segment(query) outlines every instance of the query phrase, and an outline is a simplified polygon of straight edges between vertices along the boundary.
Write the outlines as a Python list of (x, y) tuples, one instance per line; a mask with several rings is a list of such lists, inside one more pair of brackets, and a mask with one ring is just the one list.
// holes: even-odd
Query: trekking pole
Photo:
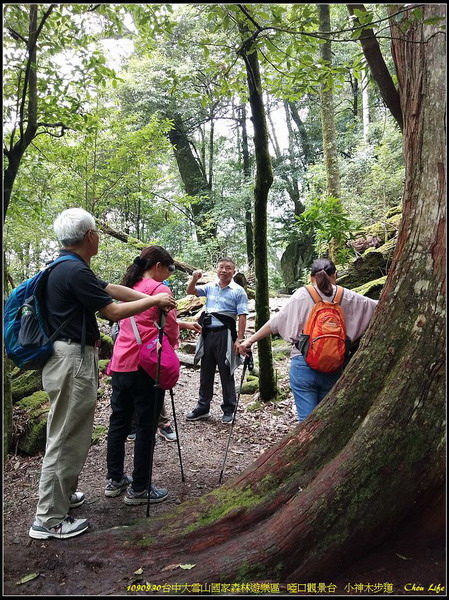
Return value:
[(175, 411), (174, 394), (173, 389), (170, 389), (170, 393), (172, 405), (173, 418), (175, 427), (176, 439), (177, 443), (178, 451), (180, 466), (182, 482), (185, 482), (185, 479), (183, 469), (181, 453), (177, 423)]
[(236, 404), (234, 409), (233, 418), (229, 435), (226, 448), (225, 455), (219, 479), (219, 483), (221, 483), (223, 474), (228, 452), (233, 429), (237, 411), (239, 401), (243, 386), (245, 376), (247, 367), (251, 371), (253, 370), (254, 366), (252, 354), (250, 351), (246, 356), (244, 362), (243, 370), (241, 380), (239, 392), (237, 397)]
[(150, 499), (152, 479), (153, 460), (154, 456), (155, 438), (157, 428), (158, 414), (157, 408), (158, 404), (158, 392), (160, 389), (160, 370), (162, 346), (165, 322), (165, 312), (162, 308), (160, 311), (160, 322), (157, 326), (159, 331), (158, 348), (158, 357), (156, 373), (156, 378), (154, 386), (155, 390), (154, 404), (153, 425), (151, 430), (150, 445), (150, 466), (149, 471), (148, 494), (146, 516), (149, 517), (150, 505)]

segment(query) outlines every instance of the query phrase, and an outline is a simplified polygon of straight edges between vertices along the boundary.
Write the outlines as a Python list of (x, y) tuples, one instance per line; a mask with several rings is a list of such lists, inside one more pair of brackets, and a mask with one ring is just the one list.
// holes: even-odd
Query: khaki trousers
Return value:
[(37, 521), (45, 527), (50, 528), (60, 523), (68, 514), (71, 494), (76, 491), (79, 475), (84, 465), (90, 447), (98, 384), (98, 349), (91, 346), (85, 346), (85, 356), (81, 360), (81, 344), (58, 341), (54, 345), (54, 353), (45, 365), (42, 374), (43, 386), (50, 399), (50, 408), (47, 425), (47, 440), (39, 487), (39, 498), (36, 514)]

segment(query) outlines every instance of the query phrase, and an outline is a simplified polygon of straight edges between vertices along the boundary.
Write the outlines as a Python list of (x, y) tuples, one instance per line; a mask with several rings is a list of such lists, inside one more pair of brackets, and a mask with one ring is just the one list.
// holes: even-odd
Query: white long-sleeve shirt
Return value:
[[(300, 287), (291, 297), (279, 313), (272, 317), (269, 322), (273, 334), (279, 334), (285, 341), (295, 344), (298, 340), (307, 321), (308, 316), (314, 304), (313, 300), (305, 287)], [(367, 297), (345, 288), (341, 304), (345, 319), (347, 336), (354, 342), (364, 333), (368, 326), (378, 302)], [(335, 286), (333, 286), (333, 293), (330, 297), (322, 294), (318, 288), (314, 286), (318, 293), (324, 301), (331, 301), (335, 294)], [(293, 344), (291, 356), (301, 354)]]

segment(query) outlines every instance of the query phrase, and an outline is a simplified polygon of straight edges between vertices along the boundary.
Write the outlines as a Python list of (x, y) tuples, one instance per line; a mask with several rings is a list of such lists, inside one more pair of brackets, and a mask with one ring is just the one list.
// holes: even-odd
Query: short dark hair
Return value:
[(217, 261), (217, 265), (223, 262), (227, 262), (232, 263), (236, 268), (236, 264), (235, 262), (232, 258), (228, 257), (222, 257)]

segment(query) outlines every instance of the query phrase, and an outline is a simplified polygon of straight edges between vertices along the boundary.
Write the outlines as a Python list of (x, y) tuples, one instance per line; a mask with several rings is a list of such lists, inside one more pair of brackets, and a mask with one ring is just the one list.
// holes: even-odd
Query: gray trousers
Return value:
[(229, 414), (233, 414), (236, 403), (236, 395), (234, 374), (232, 375), (229, 367), (225, 362), (226, 358), (228, 334), (227, 330), (215, 332), (207, 332), (204, 336), (204, 353), (201, 359), (200, 381), (200, 385), (198, 406), (205, 410), (209, 410), (213, 394), (214, 380), (216, 368), (218, 366), (222, 389), (223, 399), (221, 406), (224, 413)]
[(57, 341), (54, 345), (54, 353), (44, 366), (42, 376), (43, 386), (50, 399), (50, 408), (47, 425), (47, 440), (39, 487), (39, 498), (36, 514), (37, 522), (48, 528), (57, 525), (66, 517), (69, 509), (70, 497), (77, 489), (78, 477), (84, 465), (90, 447), (98, 384), (98, 349), (86, 345), (84, 358), (81, 362), (81, 344)]

